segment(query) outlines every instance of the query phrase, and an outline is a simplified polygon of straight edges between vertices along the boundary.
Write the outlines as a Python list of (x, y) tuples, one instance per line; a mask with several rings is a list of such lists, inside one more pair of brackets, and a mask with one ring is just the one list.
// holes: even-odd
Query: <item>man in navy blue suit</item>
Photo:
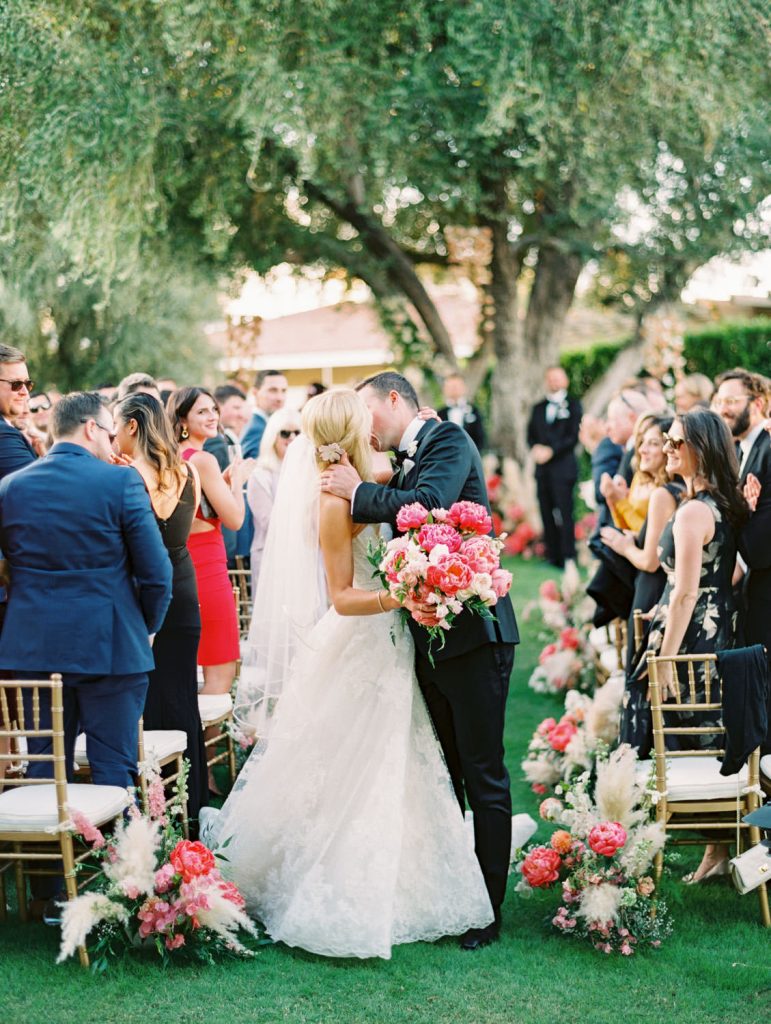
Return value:
[[(153, 667), (151, 639), (162, 623), (171, 597), (171, 566), (142, 479), (135, 470), (112, 465), (113, 418), (96, 393), (75, 393), (62, 398), (53, 412), (52, 432), (56, 442), (46, 457), (8, 476), (0, 484), (0, 545), (8, 562), (11, 579), (7, 612), (0, 641), (0, 668), (18, 677), (44, 678), (54, 672), (63, 673), (66, 761), (69, 773), (74, 762), (74, 741), (79, 730), (86, 733), (88, 758), (95, 783), (120, 786), (134, 785), (137, 766), (138, 722), (143, 710), (149, 672)], [(30, 739), (30, 754), (50, 749), (50, 739)], [(50, 765), (31, 763), (29, 773), (50, 774)]]
[(0, 481), (9, 474), (35, 461), (36, 455), (26, 438), (11, 422), (11, 418), (27, 412), (30, 394), (35, 386), (29, 378), (24, 354), (16, 348), (0, 344)]

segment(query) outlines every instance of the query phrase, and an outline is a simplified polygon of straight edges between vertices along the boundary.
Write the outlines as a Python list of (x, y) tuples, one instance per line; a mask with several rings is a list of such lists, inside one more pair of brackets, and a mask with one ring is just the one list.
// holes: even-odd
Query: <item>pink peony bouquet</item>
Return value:
[[(436, 642), (443, 648), (446, 632), (460, 613), (468, 611), (486, 618), (492, 618), (491, 608), (510, 591), (512, 575), (500, 566), (500, 557), (504, 540), (490, 536), (492, 517), (485, 507), (468, 501), (454, 503), (449, 509), (427, 509), (419, 503), (403, 506), (395, 519), (400, 536), (370, 548), (369, 557), (377, 575), (392, 595), (402, 603), (410, 600), (432, 608), (436, 623), (424, 626), (430, 635), (430, 647)], [(421, 622), (420, 613), (404, 608), (403, 613)]]
[(175, 811), (181, 804), (181, 789), (169, 808), (151, 790), (163, 787), (159, 776), (149, 778), (149, 808), (145, 816), (134, 806), (127, 819), (120, 822), (111, 836), (105, 836), (81, 814), (73, 812), (70, 829), (92, 846), (93, 862), (83, 867), (90, 875), (77, 899), (63, 903), (61, 941), (58, 962), (63, 962), (94, 936), (89, 946), (95, 970), (104, 970), (111, 960), (137, 948), (152, 948), (165, 961), (182, 957), (211, 964), (217, 955), (252, 955), (239, 939), (241, 932), (257, 938), (257, 928), (244, 912), (244, 900), (236, 887), (222, 876), (213, 853), (202, 843), (183, 839)]

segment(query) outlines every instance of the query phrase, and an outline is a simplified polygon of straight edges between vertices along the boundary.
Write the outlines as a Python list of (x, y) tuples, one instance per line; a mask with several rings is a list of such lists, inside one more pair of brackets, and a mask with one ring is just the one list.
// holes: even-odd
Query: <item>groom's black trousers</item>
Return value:
[(506, 702), (515, 649), (511, 644), (491, 643), (458, 656), (439, 661), (432, 667), (428, 658), (418, 652), (416, 666), (418, 679), (444, 754), (456, 795), (463, 811), (467, 800), (474, 817), (475, 848), (496, 916), (504, 899), (510, 859), (512, 808), (508, 774), (504, 761), (503, 734)]

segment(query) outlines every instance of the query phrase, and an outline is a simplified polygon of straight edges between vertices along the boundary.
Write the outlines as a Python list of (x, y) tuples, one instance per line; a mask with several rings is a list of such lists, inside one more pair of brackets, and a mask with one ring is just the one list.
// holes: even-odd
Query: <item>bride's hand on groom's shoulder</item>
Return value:
[(344, 453), (339, 462), (328, 466), (321, 475), (321, 488), (323, 492), (333, 494), (346, 500), (350, 501), (355, 489), (361, 481), (359, 474), (350, 462), (347, 453)]

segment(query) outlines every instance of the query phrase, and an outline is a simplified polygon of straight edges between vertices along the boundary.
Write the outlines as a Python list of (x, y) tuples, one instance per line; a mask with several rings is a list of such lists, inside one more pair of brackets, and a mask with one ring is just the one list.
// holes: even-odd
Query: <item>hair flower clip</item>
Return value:
[(334, 442), (330, 444), (325, 444), (318, 446), (317, 451), (320, 459), (329, 463), (338, 463), (346, 453), (339, 443)]

